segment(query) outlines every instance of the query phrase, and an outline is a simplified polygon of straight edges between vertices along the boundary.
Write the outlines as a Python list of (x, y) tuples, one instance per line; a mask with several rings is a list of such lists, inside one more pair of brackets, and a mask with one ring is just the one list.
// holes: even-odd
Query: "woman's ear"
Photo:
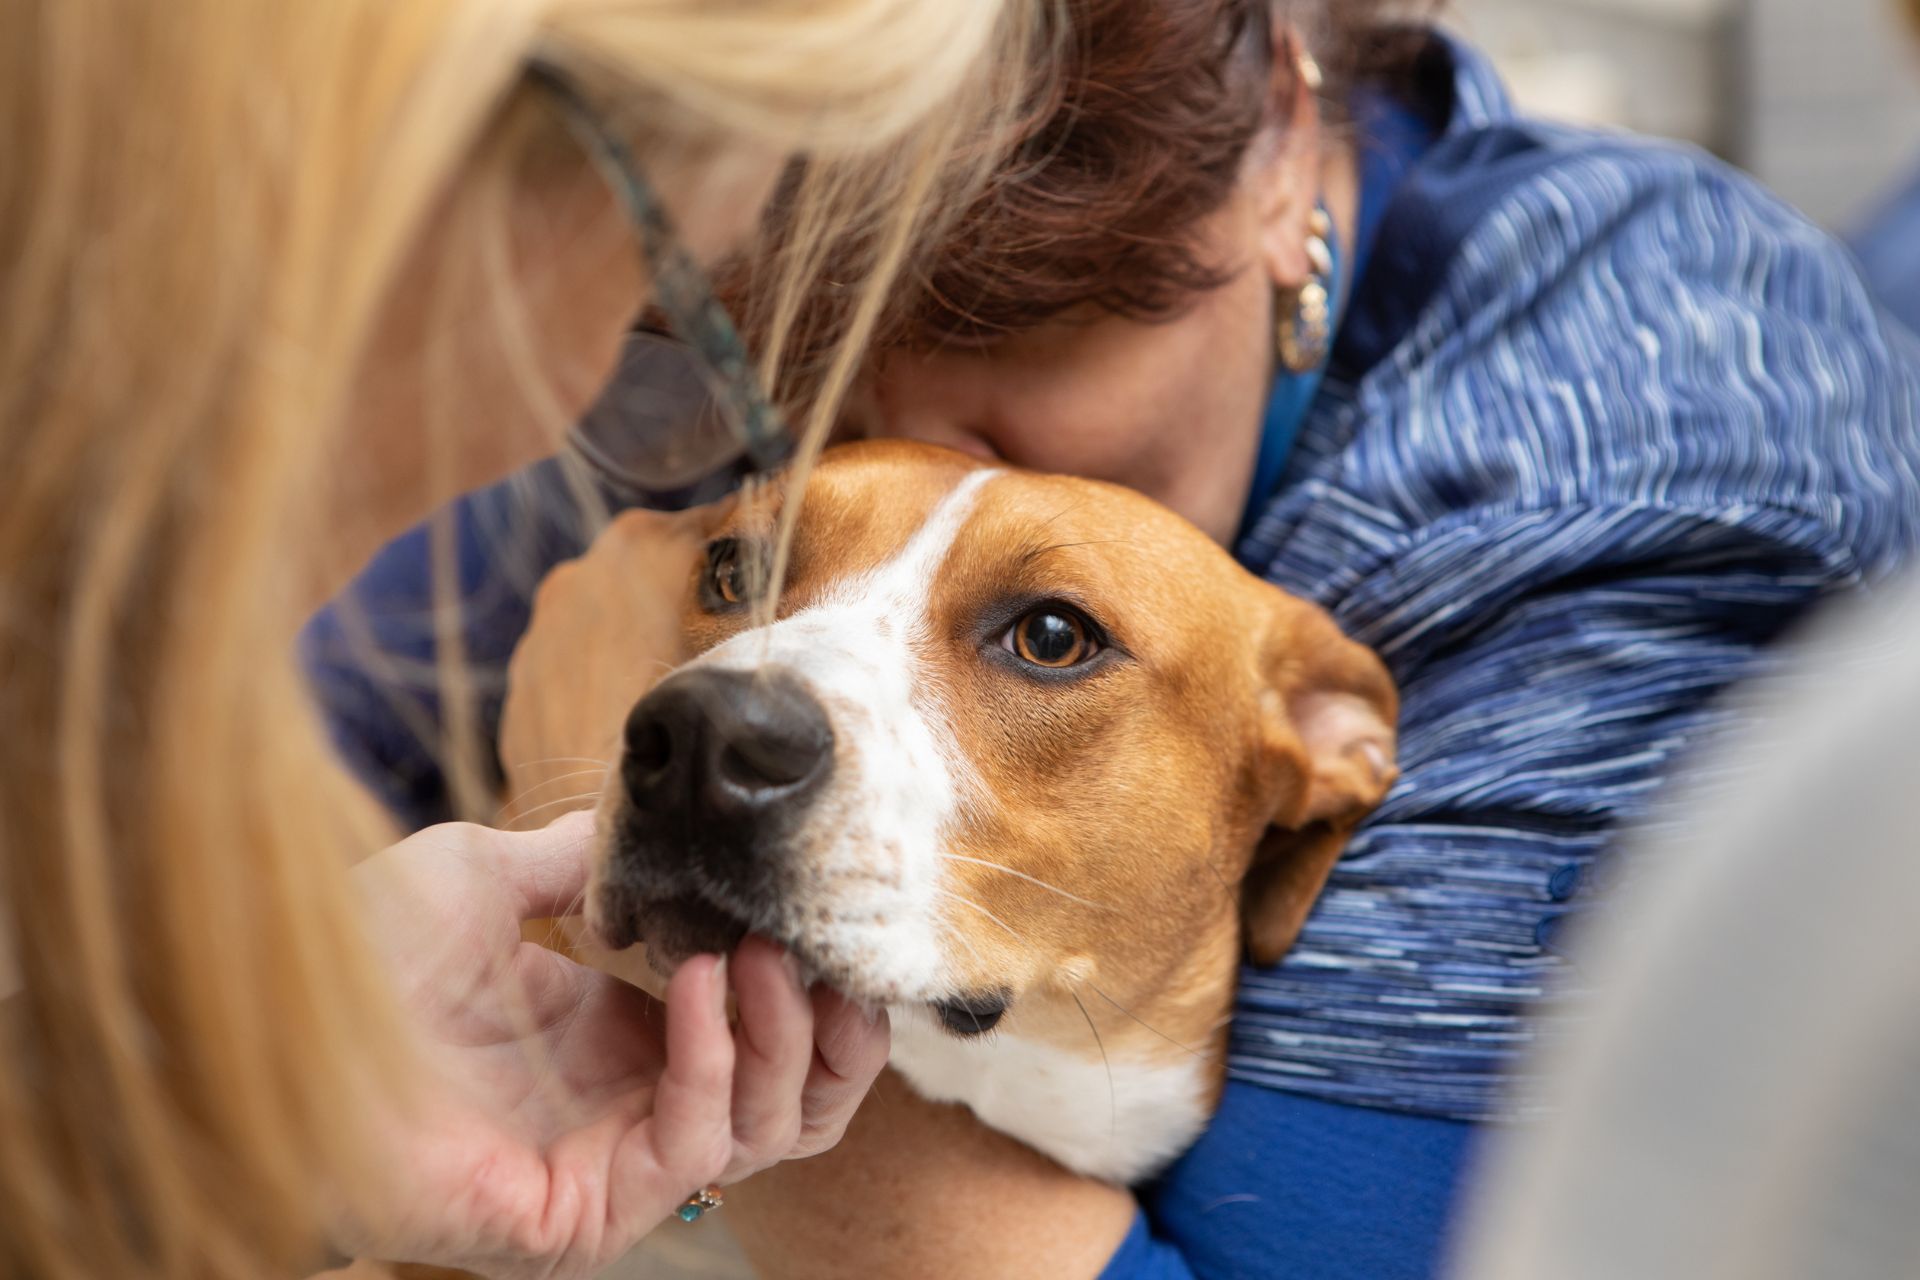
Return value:
[(1271, 805), (1268, 827), (1242, 889), (1248, 951), (1259, 964), (1274, 963), (1292, 943), (1353, 830), (1381, 802), (1394, 782), (1398, 693), (1384, 665), (1370, 650), (1346, 637), (1328, 615), (1316, 607), (1274, 590), (1276, 601), (1262, 651), (1262, 754)]
[(1294, 28), (1278, 24), (1274, 30), (1266, 101), (1260, 133), (1247, 155), (1245, 181), (1250, 186), (1258, 228), (1260, 261), (1275, 288), (1284, 292), (1300, 289), (1314, 274), (1306, 246), (1319, 194), (1321, 164), (1322, 118), (1316, 94), (1317, 76), (1305, 70), (1304, 45)]

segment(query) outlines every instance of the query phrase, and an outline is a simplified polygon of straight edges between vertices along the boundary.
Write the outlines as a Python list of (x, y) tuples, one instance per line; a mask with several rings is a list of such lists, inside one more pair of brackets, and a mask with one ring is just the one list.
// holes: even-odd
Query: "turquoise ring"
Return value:
[(682, 1221), (690, 1223), (695, 1222), (708, 1211), (721, 1207), (724, 1202), (722, 1190), (718, 1185), (710, 1185), (689, 1195), (677, 1210), (677, 1215)]

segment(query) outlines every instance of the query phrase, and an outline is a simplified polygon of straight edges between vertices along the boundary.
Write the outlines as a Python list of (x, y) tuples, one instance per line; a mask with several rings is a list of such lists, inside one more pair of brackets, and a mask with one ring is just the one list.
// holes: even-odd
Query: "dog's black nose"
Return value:
[(693, 819), (752, 820), (799, 801), (819, 785), (831, 770), (834, 736), (824, 709), (796, 678), (780, 671), (735, 672), (696, 667), (669, 677), (636, 704), (626, 724), (623, 780), (637, 809), (662, 816), (678, 811)]

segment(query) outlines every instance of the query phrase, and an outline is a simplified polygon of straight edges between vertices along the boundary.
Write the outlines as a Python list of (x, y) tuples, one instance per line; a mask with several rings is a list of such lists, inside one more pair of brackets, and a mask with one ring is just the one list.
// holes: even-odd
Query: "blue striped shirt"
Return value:
[(1595, 900), (1596, 860), (1625, 824), (1643, 817), (1663, 774), (1713, 727), (1715, 695), (1763, 666), (1769, 642), (1824, 595), (1886, 575), (1920, 542), (1920, 387), (1914, 339), (1882, 322), (1844, 249), (1743, 177), (1690, 148), (1518, 119), (1486, 62), (1465, 47), (1438, 41), (1427, 59), (1450, 67), (1451, 102), (1436, 141), (1400, 181), (1280, 490), (1237, 549), (1244, 563), (1322, 606), (1387, 660), (1402, 688), (1401, 781), (1339, 862), (1294, 952), (1274, 968), (1245, 970), (1230, 1062), (1234, 1077), (1321, 1098), (1471, 1120), (1497, 1114), (1516, 1048), (1575, 1014), (1539, 997), (1568, 983), (1555, 943), (1565, 918)]

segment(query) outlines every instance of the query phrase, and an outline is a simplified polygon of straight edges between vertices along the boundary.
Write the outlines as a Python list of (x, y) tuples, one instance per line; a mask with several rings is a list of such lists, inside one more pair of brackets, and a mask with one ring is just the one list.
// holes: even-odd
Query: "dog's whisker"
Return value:
[(1089, 1012), (1077, 993), (1069, 989), (1069, 992), (1086, 1021), (1094, 1037), (1101, 1054), (1109, 1088), (1110, 1112), (1110, 1128), (1109, 1141), (1112, 1142), (1117, 1136), (1117, 1093), (1114, 1083), (1110, 1059), (1104, 1045), (1104, 1040)]
[(1024, 563), (1030, 563), (1042, 557), (1058, 551), (1090, 547), (1113, 545), (1131, 545), (1132, 540), (1124, 538), (1109, 538), (1059, 542), (1032, 546), (1023, 553), (1022, 559)]
[(1234, 897), (1234, 890), (1220, 870), (1209, 858), (1203, 863), (1220, 885), (1224, 893), (1231, 901)]
[(540, 791), (556, 784), (591, 775), (605, 776), (611, 768), (603, 765), (595, 769), (576, 770), (545, 779), (529, 786), (507, 800), (496, 811), (496, 820), (510, 812), (518, 805)]
[(1050, 529), (1061, 519), (1085, 505), (1085, 499), (1075, 499), (1057, 511), (1040, 525), (1042, 531)]
[(950, 930), (950, 936), (967, 949), (974, 960), (983, 969), (991, 969), (978, 947), (965, 935), (964, 931)]
[[(1214, 1055), (1196, 1049), (1171, 1036), (1141, 1018), (1133, 1011), (1115, 1000), (1090, 980), (1083, 983), (1115, 1009), (1153, 1034), (1200, 1061), (1211, 1062), (1216, 1059)], [(1023, 936), (1004, 921), (980, 904), (946, 889), (936, 889), (938, 893), (973, 908), (1005, 931), (1023, 946), (1027, 945)], [(981, 959), (977, 949), (957, 930), (953, 935), (974, 954), (976, 961)], [(1087, 1012), (1077, 993), (1070, 988), (1069, 992), (1081, 1008), (1084, 1016)], [(1103, 1060), (1106, 1052), (1102, 1043)]]
[(1014, 940), (1024, 948), (1028, 946), (1023, 936), (995, 914), (980, 904), (944, 888), (936, 888), (936, 892), (972, 908), (1007, 932)]
[(1101, 539), (1055, 543), (1041, 549), (1046, 552), (1057, 550), (1109, 545), (1132, 545), (1132, 540), (1124, 538)]
[(1155, 1035), (1199, 1060), (1205, 1062), (1215, 1061), (1215, 1055), (1194, 1049), (1142, 1019), (1130, 1009), (1122, 1005), (1089, 980), (1083, 983), (1089, 987), (1112, 1007)]
[(611, 768), (614, 762), (606, 758), (578, 756), (558, 756), (527, 761), (516, 761), (512, 763), (512, 768), (529, 768), (551, 764), (580, 764), (595, 765), (605, 768)]
[(520, 811), (513, 815), (516, 821), (525, 819), (546, 810), (560, 806), (585, 801), (597, 801), (600, 793), (596, 790), (564, 796)]
[(983, 859), (941, 851), (938, 856), (947, 860), (972, 864), (996, 870), (1038, 886), (1076, 903), (1100, 910), (1113, 910), (1106, 904), (1083, 898), (1033, 876), (1010, 867)]
[(583, 886), (568, 902), (563, 910), (552, 919), (566, 919), (580, 914), (584, 909), (588, 893), (587, 887)]

